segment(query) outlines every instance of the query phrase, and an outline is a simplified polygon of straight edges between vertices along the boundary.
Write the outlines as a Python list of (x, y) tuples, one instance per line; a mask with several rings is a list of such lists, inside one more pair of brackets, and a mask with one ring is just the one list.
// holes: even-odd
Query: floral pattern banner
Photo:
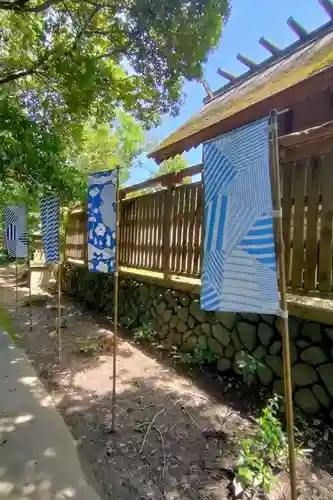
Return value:
[(116, 219), (116, 182), (117, 170), (93, 173), (88, 176), (88, 270), (97, 272), (110, 273), (115, 271)]

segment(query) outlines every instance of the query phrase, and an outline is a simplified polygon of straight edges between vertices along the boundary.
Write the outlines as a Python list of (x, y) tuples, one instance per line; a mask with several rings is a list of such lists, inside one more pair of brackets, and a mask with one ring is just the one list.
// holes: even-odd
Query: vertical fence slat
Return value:
[(189, 240), (189, 232), (188, 232), (191, 214), (190, 213), (191, 186), (187, 185), (184, 188), (184, 205), (182, 226), (181, 249), (181, 261), (180, 272), (185, 274), (187, 270), (188, 244)]
[(173, 215), (173, 203), (174, 191), (172, 187), (168, 187), (164, 194), (164, 202), (163, 225), (163, 238), (162, 255), (163, 253), (162, 261), (162, 265), (164, 276), (164, 278), (167, 278), (170, 271), (171, 262), (172, 256), (171, 243), (172, 243), (171, 239)]
[(306, 167), (306, 164), (303, 160), (302, 162), (297, 162), (295, 166), (295, 183), (294, 196), (295, 200), (294, 207), (294, 230), (293, 245), (292, 268), (292, 276), (291, 280), (293, 288), (302, 288), (304, 255), (304, 232), (305, 198)]
[(177, 240), (177, 216), (179, 209), (179, 190), (175, 189), (174, 190), (172, 208), (172, 214), (171, 237), (171, 256), (170, 271), (175, 273), (176, 263)]
[(184, 212), (185, 194), (184, 189), (177, 188), (179, 199), (179, 208), (177, 216), (177, 235), (176, 258), (176, 264), (175, 271), (180, 273), (181, 269), (182, 249), (182, 231), (184, 216)]
[(306, 291), (315, 289), (316, 287), (317, 278), (318, 246), (318, 226), (319, 204), (320, 166), (320, 158), (313, 157), (310, 162), (307, 174), (307, 212), (306, 243), (305, 265), (304, 276), (304, 288)]
[(201, 229), (203, 218), (203, 202), (202, 189), (203, 191), (202, 185), (198, 185), (197, 191), (196, 206), (195, 217), (194, 236), (193, 240), (194, 248), (194, 272), (195, 276), (200, 275), (201, 269)]
[(153, 241), (153, 221), (155, 209), (155, 206), (156, 196), (154, 195), (150, 197), (148, 197), (149, 201), (149, 267), (150, 269), (154, 269)]
[(194, 274), (193, 269), (193, 259), (194, 237), (195, 214), (196, 196), (196, 186), (191, 186), (190, 194), (189, 217), (188, 238), (187, 259), (187, 263), (186, 274), (190, 276)]
[(142, 267), (143, 257), (143, 249), (142, 251), (143, 245), (143, 199), (144, 198), (140, 197), (138, 212), (139, 222), (139, 226), (138, 253), (138, 267)]
[(156, 231), (155, 235), (156, 239), (156, 246), (157, 262), (157, 266), (158, 270), (162, 270), (161, 260), (162, 258), (162, 254), (163, 236), (162, 232), (164, 217), (164, 193), (162, 190), (158, 195), (158, 211), (156, 217), (157, 217), (156, 224)]
[(139, 198), (135, 198), (134, 201), (134, 223), (133, 244), (133, 266), (137, 268), (137, 252), (138, 246), (137, 242), (138, 238), (138, 210)]
[(333, 153), (331, 153), (322, 160), (321, 177), (321, 227), (320, 234), (319, 257), (319, 261), (318, 286), (320, 291), (325, 292), (330, 292), (332, 288), (332, 227), (333, 205), (332, 187), (333, 185)]
[(287, 285), (289, 285), (290, 279), (290, 275), (291, 247), (291, 235), (292, 213), (292, 207), (293, 199), (292, 201), (293, 187), (293, 180), (294, 166), (292, 162), (287, 164), (283, 165), (282, 172), (283, 191), (282, 198), (282, 210), (283, 218), (282, 222), (283, 226), (283, 235), (285, 247), (285, 261), (286, 271)]

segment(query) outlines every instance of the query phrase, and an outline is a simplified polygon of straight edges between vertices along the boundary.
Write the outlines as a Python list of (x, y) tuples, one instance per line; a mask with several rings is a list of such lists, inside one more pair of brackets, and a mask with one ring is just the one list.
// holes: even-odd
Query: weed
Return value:
[(175, 357), (179, 359), (183, 363), (200, 366), (200, 367), (209, 365), (215, 362), (218, 358), (215, 352), (208, 347), (204, 349), (198, 346), (193, 351), (189, 352), (178, 352), (178, 349), (174, 347)]
[(242, 357), (241, 359), (237, 361), (237, 365), (242, 377), (245, 384), (249, 385), (253, 382), (254, 376), (259, 366), (263, 366), (262, 362), (254, 357), (248, 353), (241, 351)]
[[(267, 406), (264, 408), (260, 417), (257, 421), (258, 427), (253, 436), (240, 441), (240, 451), (236, 466), (235, 480), (245, 489), (246, 488), (253, 490), (261, 486), (268, 494), (274, 479), (274, 470), (280, 470), (287, 466), (288, 454), (288, 447), (281, 423), (277, 416), (279, 409), (281, 397), (275, 394), (268, 402)], [(304, 456), (302, 449), (298, 447), (297, 452), (298, 459)]]
[(133, 338), (135, 342), (153, 342), (156, 336), (156, 332), (154, 328), (152, 327), (150, 323), (144, 323), (139, 327), (135, 328), (133, 331)]

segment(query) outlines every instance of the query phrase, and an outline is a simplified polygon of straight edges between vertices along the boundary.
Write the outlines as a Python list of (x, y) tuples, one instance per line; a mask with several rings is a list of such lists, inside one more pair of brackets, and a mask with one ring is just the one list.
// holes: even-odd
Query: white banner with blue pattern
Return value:
[(88, 176), (88, 269), (91, 271), (110, 273), (114, 272), (115, 263), (116, 227), (116, 182), (117, 170), (109, 171), (97, 172)]
[(56, 196), (50, 196), (41, 198), (40, 209), (41, 213), (43, 245), (46, 263), (59, 263), (59, 228), (60, 206), (60, 199)]
[(204, 191), (205, 233), (201, 296), (201, 308), (208, 311), (221, 311), (267, 313), (276, 313), (280, 312), (277, 278), (277, 269), (274, 240), (272, 212), (272, 201), (269, 168), (269, 125), (267, 118), (233, 131), (203, 145), (204, 172)]
[(25, 205), (11, 205), (5, 207), (4, 211), (5, 233), (6, 246), (9, 256), (16, 258), (28, 258), (28, 242), (27, 219), (27, 210)]

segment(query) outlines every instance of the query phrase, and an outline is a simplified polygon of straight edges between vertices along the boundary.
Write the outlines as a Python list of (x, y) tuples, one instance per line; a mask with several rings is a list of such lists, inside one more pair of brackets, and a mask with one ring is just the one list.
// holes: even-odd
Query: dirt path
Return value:
[[(23, 306), (28, 290), (22, 285), (19, 290), (19, 304), (16, 312), (13, 270), (1, 269), (0, 274), (0, 301), (9, 311), (14, 321), (18, 343), (28, 354), (47, 389), (51, 392), (62, 415), (78, 443), (78, 449), (83, 468), (91, 485), (106, 499), (125, 500), (153, 499), (158, 500), (223, 500), (228, 498), (230, 478), (228, 470), (234, 464), (237, 442), (252, 426), (247, 415), (253, 412), (253, 400), (227, 380), (221, 381), (206, 375), (193, 378), (176, 373), (171, 364), (141, 350), (135, 345), (122, 338), (118, 345), (117, 412), (117, 432), (112, 434), (108, 431), (111, 417), (112, 357), (104, 352), (88, 357), (77, 352), (78, 339), (111, 333), (109, 321), (80, 310), (79, 306), (66, 303), (64, 313), (67, 319), (67, 327), (63, 330), (62, 363), (60, 367), (57, 362), (57, 336), (55, 330), (56, 311), (46, 306), (33, 307), (33, 331), (29, 332), (28, 321), (29, 317), (28, 308)], [(333, 480), (328, 460), (333, 458), (330, 441), (317, 449), (312, 464), (300, 464), (299, 475), (302, 492), (300, 500), (333, 500)], [(270, 497), (276, 500), (288, 498), (285, 477)], [(218, 433), (205, 432), (208, 428)]]

